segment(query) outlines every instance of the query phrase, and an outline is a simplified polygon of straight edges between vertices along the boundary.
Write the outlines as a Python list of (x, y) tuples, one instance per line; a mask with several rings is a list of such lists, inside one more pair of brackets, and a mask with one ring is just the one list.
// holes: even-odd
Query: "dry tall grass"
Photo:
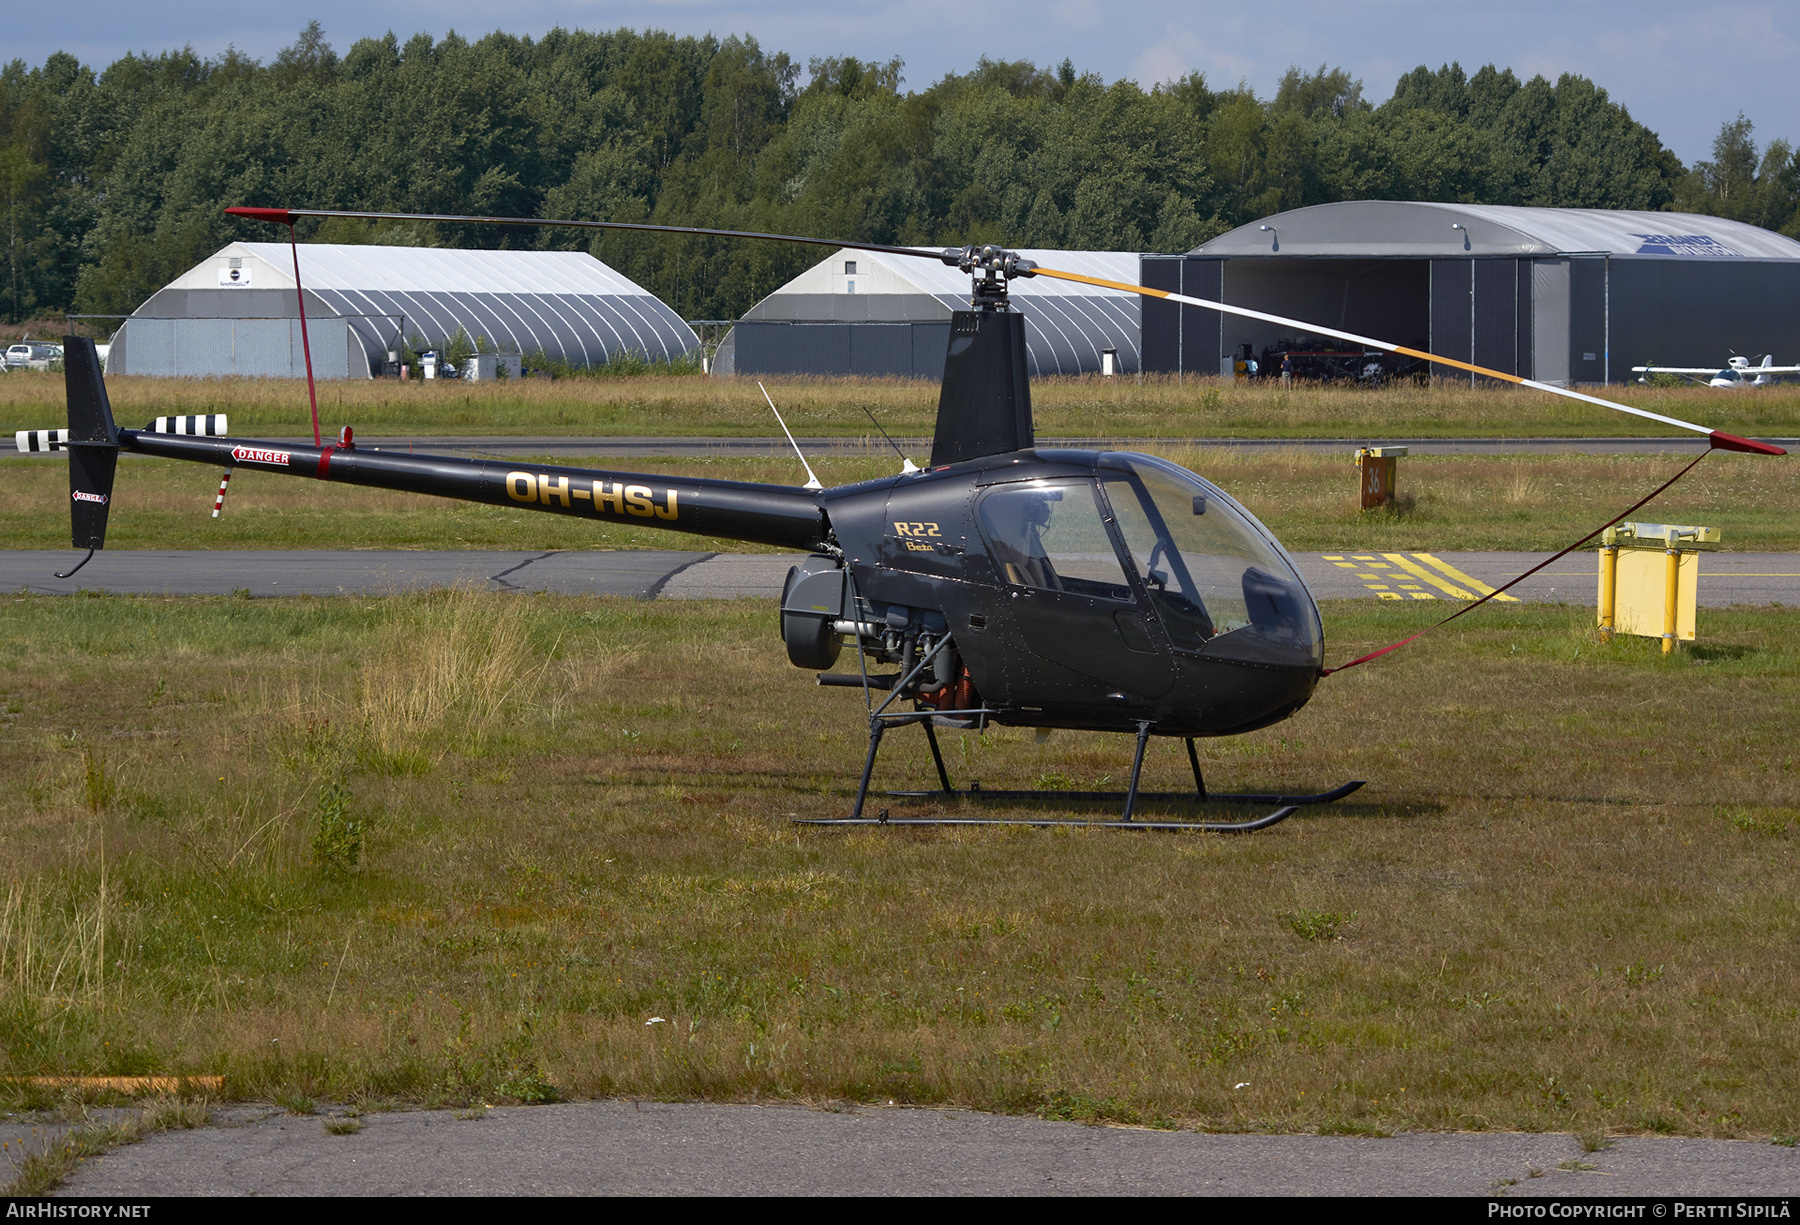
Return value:
[(461, 589), (433, 594), (414, 618), (384, 628), (356, 674), (355, 712), (371, 748), (391, 762), (405, 762), (429, 745), (479, 755), (508, 703), (517, 694), (533, 690), (549, 668), (550, 659), (533, 660), (528, 625), (509, 607), (473, 590)]
[(106, 983), (105, 941), (109, 920), (103, 881), (93, 896), (60, 906), (46, 898), (43, 884), (30, 881), (11, 881), (4, 903), (0, 903), (0, 1009), (98, 1009), (104, 1004)]

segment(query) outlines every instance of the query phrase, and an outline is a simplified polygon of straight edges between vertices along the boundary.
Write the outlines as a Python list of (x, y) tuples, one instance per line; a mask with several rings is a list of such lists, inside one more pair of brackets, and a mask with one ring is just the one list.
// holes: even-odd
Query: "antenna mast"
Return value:
[(763, 384), (759, 380), (757, 384), (762, 392), (804, 468), (807, 474), (808, 479), (803, 488), (813, 491), (823, 490), (823, 486), (810, 466)]

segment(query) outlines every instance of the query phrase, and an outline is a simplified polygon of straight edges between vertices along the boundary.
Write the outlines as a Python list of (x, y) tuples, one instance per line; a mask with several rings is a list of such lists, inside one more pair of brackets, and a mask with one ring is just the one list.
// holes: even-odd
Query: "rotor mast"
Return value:
[(1008, 288), (1011, 278), (1035, 275), (1035, 265), (1003, 247), (986, 245), (944, 250), (939, 257), (945, 264), (960, 268), (972, 277), (970, 308), (953, 312), (930, 463), (934, 467), (1029, 449), (1035, 445), (1023, 316), (1009, 305)]

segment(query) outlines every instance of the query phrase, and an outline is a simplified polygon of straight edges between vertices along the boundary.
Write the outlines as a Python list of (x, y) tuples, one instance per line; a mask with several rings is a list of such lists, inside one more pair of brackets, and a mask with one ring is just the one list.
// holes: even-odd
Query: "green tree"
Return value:
[(1800, 161), (1787, 141), (1776, 139), (1759, 155), (1753, 136), (1754, 126), (1741, 112), (1737, 119), (1724, 124), (1714, 142), (1712, 160), (1698, 162), (1679, 184), (1675, 206), (1681, 210), (1731, 218), (1793, 235), (1800, 234)]
[[(1378, 175), (1378, 168), (1366, 159), (1378, 149), (1401, 156), (1405, 164), (1391, 177), (1396, 189), (1417, 198), (1554, 207), (1658, 209), (1668, 205), (1681, 167), (1656, 138), (1588, 79), (1566, 73), (1553, 85), (1540, 76), (1521, 84), (1513, 74), (1488, 65), (1470, 77), (1454, 62), (1433, 71), (1421, 66), (1400, 77), (1392, 98), (1377, 111), (1379, 137), (1360, 146), (1339, 163), (1351, 177)], [(1434, 156), (1452, 159), (1440, 169), (1429, 164)]]
[[(1409, 198), (1574, 207), (1666, 208), (1670, 203), (1793, 229), (1800, 165), (1785, 140), (1757, 152), (1747, 120), (1727, 127), (1713, 158), (1690, 173), (1596, 84), (1578, 76), (1524, 80), (1491, 64), (1470, 75), (1455, 63), (1404, 73), (1387, 103), (1371, 109), (1359, 81), (1341, 68), (1290, 69), (1267, 101), (1242, 85), (1217, 91), (1198, 73), (1149, 91), (1058, 65), (989, 59), (909, 91), (902, 61), (828, 55), (798, 66), (748, 38), (684, 37), (658, 31), (553, 29), (541, 38), (494, 34), (361, 38), (340, 57), (315, 21), (266, 65), (234, 51), (209, 59), (186, 49), (125, 56), (96, 73), (66, 54), (0, 68), (0, 237), (8, 243), (0, 315), (79, 309), (123, 313), (227, 241), (276, 238), (269, 227), (224, 217), (224, 205), (297, 203), (351, 209), (639, 220), (923, 245), (992, 241), (1051, 247), (1182, 250), (1267, 213), (1346, 198)], [(819, 257), (815, 249), (690, 237), (339, 220), (300, 226), (303, 240), (588, 249), (692, 318), (732, 318)]]
[(1342, 69), (1332, 69), (1322, 64), (1316, 73), (1308, 74), (1296, 67), (1290, 67), (1279, 82), (1276, 94), (1268, 107), (1273, 115), (1292, 111), (1307, 119), (1325, 116), (1340, 119), (1348, 114), (1370, 109), (1362, 97), (1363, 83)]
[(29, 141), (16, 138), (0, 148), (0, 208), (3, 212), (8, 277), (4, 288), (4, 315), (9, 323), (28, 318), (39, 304), (38, 285), (39, 257), (45, 189), (49, 181), (48, 168), (33, 156)]

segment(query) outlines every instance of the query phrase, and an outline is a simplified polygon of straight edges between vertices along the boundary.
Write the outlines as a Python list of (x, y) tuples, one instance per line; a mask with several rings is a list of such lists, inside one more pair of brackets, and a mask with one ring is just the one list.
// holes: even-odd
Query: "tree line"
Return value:
[[(98, 72), (59, 52), (34, 69), (15, 59), (0, 72), (0, 316), (11, 322), (63, 313), (123, 314), (228, 241), (275, 239), (276, 230), (223, 216), (226, 204), (561, 217), (786, 232), (886, 243), (1179, 251), (1273, 211), (1338, 200), (1376, 198), (1705, 212), (1800, 234), (1800, 156), (1782, 139), (1759, 151), (1744, 116), (1724, 125), (1710, 160), (1688, 168), (1594, 83), (1578, 76), (1520, 81), (1509, 69), (1415, 68), (1378, 107), (1343, 69), (1290, 70), (1266, 100), (1242, 85), (1216, 90), (1199, 73), (1149, 90), (1061, 66), (987, 60), (917, 91), (904, 88), (903, 63), (826, 57), (801, 66), (749, 38), (678, 37), (662, 32), (552, 30), (540, 40), (504, 34), (363, 38), (340, 57), (315, 21), (267, 65), (235, 51), (207, 60), (189, 50), (126, 56)], [(817, 259), (817, 251), (770, 243), (332, 219), (300, 228), (310, 241), (589, 249), (690, 318), (731, 319)]]

